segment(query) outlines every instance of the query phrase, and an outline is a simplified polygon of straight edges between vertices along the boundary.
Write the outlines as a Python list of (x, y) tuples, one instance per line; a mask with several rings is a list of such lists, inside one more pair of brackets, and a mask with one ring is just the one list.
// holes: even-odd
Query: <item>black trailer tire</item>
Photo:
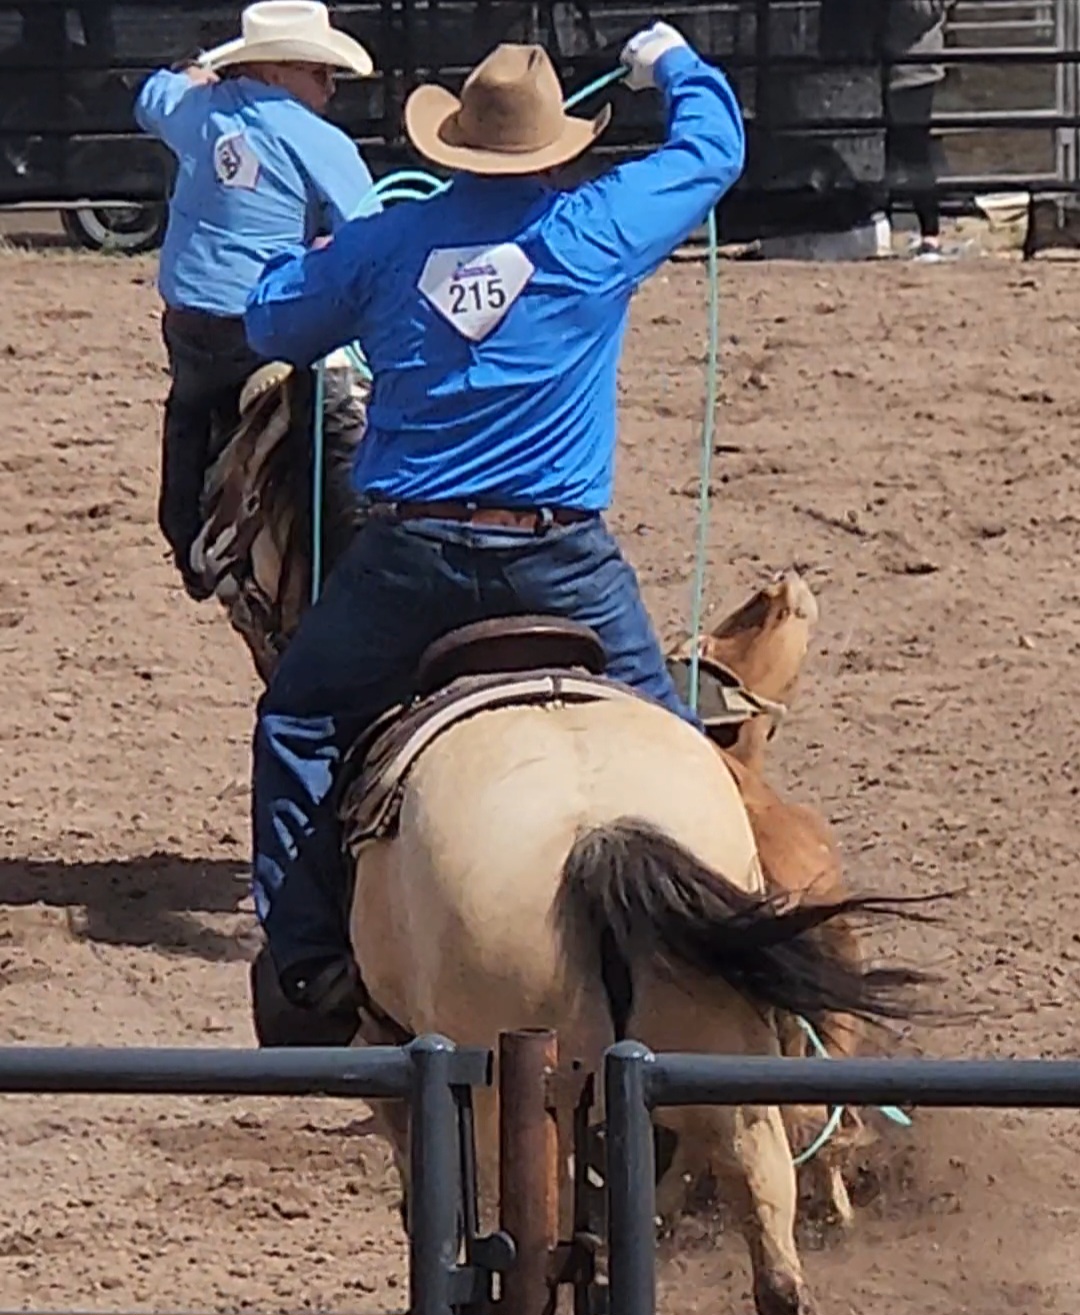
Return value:
[(167, 210), (165, 204), (156, 202), (121, 208), (101, 207), (88, 207), (61, 210), (61, 220), (65, 233), (73, 243), (87, 250), (135, 255), (156, 249), (162, 244), (167, 220)]

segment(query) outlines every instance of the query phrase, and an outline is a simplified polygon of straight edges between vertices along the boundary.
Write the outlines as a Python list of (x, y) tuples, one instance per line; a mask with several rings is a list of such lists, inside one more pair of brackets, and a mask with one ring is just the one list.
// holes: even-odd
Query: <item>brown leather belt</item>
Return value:
[(419, 519), (441, 519), (482, 526), (527, 529), (539, 534), (552, 526), (565, 526), (580, 523), (595, 517), (597, 513), (578, 509), (564, 508), (510, 508), (482, 507), (466, 502), (391, 502), (373, 501), (367, 508), (369, 514), (380, 519), (403, 521)]

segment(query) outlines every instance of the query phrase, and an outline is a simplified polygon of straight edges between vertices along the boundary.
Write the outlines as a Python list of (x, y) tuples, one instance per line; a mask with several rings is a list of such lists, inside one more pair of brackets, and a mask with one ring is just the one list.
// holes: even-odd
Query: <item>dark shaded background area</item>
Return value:
[[(113, 199), (158, 200), (168, 193), (172, 166), (168, 152), (139, 133), (130, 112), (135, 91), (150, 70), (236, 34), (241, 3), (188, 4), (181, 0), (85, 0), (80, 5), (51, 0), (0, 1), (0, 203)], [(662, 6), (665, 16), (733, 77), (746, 110), (750, 133), (750, 166), (724, 213), (725, 236), (738, 238), (740, 229), (800, 227), (809, 220), (841, 227), (870, 209), (883, 167), (883, 133), (874, 127), (804, 135), (776, 125), (835, 119), (872, 118), (881, 112), (879, 73), (870, 67), (814, 67), (817, 60), (867, 57), (874, 51), (880, 0), (822, 0), (797, 10), (759, 0)], [(500, 40), (540, 41), (551, 51), (569, 88), (579, 87), (612, 65), (625, 38), (659, 11), (649, 0), (378, 0), (364, 4), (331, 4), (336, 22), (372, 48), (380, 74), (370, 81), (342, 81), (331, 115), (359, 142), (376, 175), (414, 162), (402, 135), (400, 111), (415, 83), (433, 76), (454, 88), (466, 70)], [(599, 162), (653, 145), (663, 129), (659, 98), (616, 90), (616, 116)], [(810, 57), (802, 68), (775, 67), (772, 60), (793, 55)]]

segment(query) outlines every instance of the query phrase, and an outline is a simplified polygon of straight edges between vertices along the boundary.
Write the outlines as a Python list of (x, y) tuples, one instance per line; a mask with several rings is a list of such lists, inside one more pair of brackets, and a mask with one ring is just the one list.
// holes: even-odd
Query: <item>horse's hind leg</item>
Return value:
[[(740, 1225), (749, 1248), (757, 1315), (811, 1315), (814, 1309), (805, 1281), (795, 1242), (797, 1199), (796, 1172), (780, 1109), (776, 1106), (698, 1107), (658, 1110), (657, 1120), (679, 1136), (679, 1152), (669, 1173), (687, 1171), (693, 1181), (707, 1171), (717, 1183)], [(775, 1026), (767, 1016), (735, 995), (717, 990), (707, 1006), (699, 1001), (689, 1008), (687, 993), (649, 973), (641, 973), (638, 1006), (629, 1031), (654, 1049), (730, 1055), (779, 1055), (780, 1047)]]
[(797, 1196), (796, 1174), (780, 1111), (776, 1106), (743, 1106), (732, 1110), (732, 1160), (726, 1177), (735, 1201), (742, 1195), (744, 1206), (742, 1225), (753, 1267), (755, 1304), (759, 1315), (807, 1315), (814, 1310), (803, 1277), (794, 1237)]
[[(369, 1102), (373, 1123), (378, 1133), (389, 1145), (401, 1192), (399, 1212), (405, 1233), (409, 1232), (409, 1144), (410, 1130), (409, 1105), (403, 1101), (378, 1099)], [(369, 1015), (364, 1015), (359, 1029), (352, 1043), (355, 1047), (399, 1044), (399, 1039), (383, 1029)]]
[(757, 1315), (812, 1315), (814, 1308), (803, 1275), (794, 1237), (797, 1200), (796, 1178), (790, 1148), (778, 1106), (745, 1106), (695, 1111), (693, 1137), (708, 1146), (709, 1167), (740, 1226), (749, 1249)]

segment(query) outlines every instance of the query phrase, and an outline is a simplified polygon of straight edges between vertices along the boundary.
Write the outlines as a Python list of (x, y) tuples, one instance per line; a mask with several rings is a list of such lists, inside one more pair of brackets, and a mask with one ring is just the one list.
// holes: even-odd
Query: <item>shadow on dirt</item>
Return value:
[(65, 910), (73, 937), (108, 944), (158, 948), (166, 952), (220, 963), (252, 958), (257, 943), (253, 915), (242, 908), (249, 889), (246, 865), (224, 859), (195, 859), (158, 852), (147, 855), (108, 861), (64, 861), (15, 858), (0, 860), (0, 909), (40, 905)]

